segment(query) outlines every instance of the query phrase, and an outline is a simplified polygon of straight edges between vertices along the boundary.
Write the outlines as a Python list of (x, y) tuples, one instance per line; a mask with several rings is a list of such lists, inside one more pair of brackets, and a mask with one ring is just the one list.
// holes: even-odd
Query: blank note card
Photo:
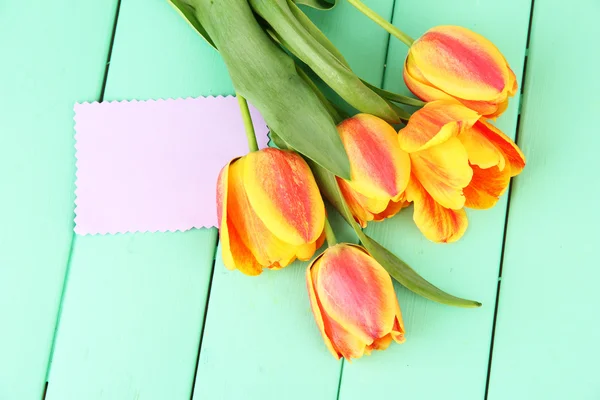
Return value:
[[(236, 97), (217, 97), (121, 102), (75, 104), (76, 156), (77, 160), (75, 232), (79, 234), (99, 234), (144, 231), (171, 231), (216, 226), (216, 183), (219, 171), (230, 160), (248, 152), (244, 127)], [(251, 107), (251, 112), (260, 148), (266, 147), (268, 129), (260, 114)]]

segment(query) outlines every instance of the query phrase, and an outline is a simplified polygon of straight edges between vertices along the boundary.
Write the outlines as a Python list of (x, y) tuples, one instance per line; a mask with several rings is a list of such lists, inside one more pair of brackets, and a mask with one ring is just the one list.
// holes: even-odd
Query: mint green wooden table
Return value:
[[(336, 362), (325, 349), (312, 317), (303, 281), (304, 264), (251, 279), (223, 268), (215, 229), (174, 233), (73, 236), (74, 173), (73, 104), (77, 101), (140, 99), (233, 94), (233, 89), (221, 58), (193, 32), (163, 0), (29, 1), (0, 1), (0, 399), (5, 400), (182, 399), (416, 399), (576, 399), (600, 399), (600, 302), (596, 287), (600, 278), (598, 186), (600, 133), (599, 124), (600, 3), (596, 0), (503, 0), (370, 0), (368, 5), (415, 37), (436, 24), (460, 24), (482, 33), (498, 45), (517, 74), (522, 90), (497, 125), (519, 141), (529, 164), (494, 210), (469, 212), (470, 226), (464, 239), (453, 245), (432, 245), (419, 234), (408, 211), (384, 223), (370, 226), (368, 231), (437, 285), (455, 294), (484, 302), (478, 310), (455, 309), (425, 300), (397, 287), (407, 329), (407, 343), (350, 363)], [(340, 49), (358, 74), (371, 83), (404, 92), (401, 71), (406, 48), (343, 1), (332, 13), (310, 12), (311, 16)]]

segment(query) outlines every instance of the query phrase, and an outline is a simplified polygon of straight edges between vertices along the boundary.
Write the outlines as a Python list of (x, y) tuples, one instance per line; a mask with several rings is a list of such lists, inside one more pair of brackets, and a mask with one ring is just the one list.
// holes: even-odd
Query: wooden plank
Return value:
[(599, 399), (600, 393), (597, 362), (600, 357), (600, 332), (597, 318), (600, 301), (597, 295), (597, 285), (600, 275), (596, 241), (600, 216), (598, 212), (597, 187), (600, 164), (596, 146), (600, 145), (597, 126), (600, 80), (597, 73), (600, 57), (598, 50), (600, 3), (594, 0), (579, 0), (556, 7), (553, 2), (535, 1), (519, 140), (529, 163), (523, 174), (515, 181), (509, 216), (490, 381), (489, 399)]
[(2, 53), (0, 67), (0, 178), (1, 185), (0, 208), (0, 317), (3, 326), (0, 335), (0, 399), (41, 399), (45, 384), (47, 367), (73, 232), (73, 181), (74, 176), (73, 103), (77, 101), (98, 99), (101, 89), (117, 1), (87, 2), (60, 0), (50, 2), (37, 0), (28, 2), (3, 2), (0, 6), (0, 46)]
[[(215, 270), (193, 399), (336, 399), (341, 364), (331, 356), (323, 343), (313, 318), (305, 288), (305, 263), (297, 263), (279, 271), (267, 271), (258, 277), (246, 277), (235, 271), (229, 271), (223, 266), (219, 248)], [(344, 1), (340, 3), (333, 12), (309, 12), (312, 18), (338, 47), (358, 74), (375, 83), (381, 83), (388, 36)], [(381, 14), (389, 18), (392, 10), (392, 1), (380, 0), (366, 2)], [(355, 240), (351, 234), (345, 240)]]
[[(120, 234), (113, 236), (78, 236), (75, 242), (48, 389), (47, 399), (98, 399), (103, 398), (182, 399), (190, 397), (216, 240), (216, 230), (203, 229), (173, 233)], [(122, 0), (105, 95), (106, 100), (182, 97), (215, 94), (230, 94), (232, 90), (227, 73), (218, 55), (191, 30), (164, 0)]]
[[(404, 316), (407, 332), (407, 342), (402, 345), (393, 345), (386, 351), (345, 365), (342, 378), (340, 400), (355, 399), (397, 397), (420, 399), (480, 399), (484, 397), (488, 362), (507, 200), (505, 195), (495, 209), (484, 211), (468, 211), (470, 225), (466, 234), (458, 243), (449, 245), (433, 244), (422, 236), (412, 221), (412, 208), (403, 211), (396, 217), (383, 223), (370, 225), (366, 230), (434, 283), (454, 294), (478, 300), (484, 304), (481, 309), (458, 309), (433, 303), (398, 287), (399, 300)], [(497, 44), (519, 77), (523, 68), (530, 7), (529, 2), (520, 0), (494, 1), (468, 0), (457, 2), (442, 2), (438, 0), (396, 1), (393, 22), (415, 38), (432, 26), (446, 24), (462, 25), (479, 32)], [(396, 39), (392, 39), (387, 62), (385, 85), (387, 89), (408, 93), (402, 79), (402, 70), (407, 48)], [(498, 124), (507, 134), (514, 136), (517, 119), (518, 97), (513, 99), (510, 109), (499, 119)], [(506, 21), (510, 21), (510, 30), (507, 29)]]

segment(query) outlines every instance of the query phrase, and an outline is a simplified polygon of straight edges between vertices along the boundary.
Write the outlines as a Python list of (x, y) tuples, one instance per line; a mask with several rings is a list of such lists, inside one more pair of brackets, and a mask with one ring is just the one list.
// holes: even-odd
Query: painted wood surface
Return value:
[[(462, 242), (446, 246), (428, 243), (414, 226), (410, 208), (390, 221), (368, 227), (370, 233), (434, 283), (452, 293), (484, 302), (479, 310), (456, 309), (435, 304), (397, 287), (407, 329), (407, 342), (349, 364), (335, 361), (325, 348), (312, 317), (304, 286), (305, 263), (298, 263), (281, 271), (251, 279), (223, 268), (215, 230), (76, 237), (72, 243), (74, 162), (72, 108), (74, 101), (122, 100), (233, 94), (226, 68), (217, 53), (199, 38), (163, 0), (121, 0), (116, 33), (105, 86), (103, 81), (118, 2), (35, 1), (27, 15), (15, 4), (0, 5), (0, 45), (6, 57), (0, 65), (0, 99), (0, 176), (9, 196), (0, 196), (0, 317), (0, 399), (40, 399), (48, 369), (48, 399), (350, 399), (408, 398), (413, 399), (596, 399), (600, 394), (595, 365), (599, 335), (593, 318), (599, 305), (592, 285), (599, 276), (590, 238), (599, 219), (593, 202), (598, 161), (594, 151), (593, 119), (600, 82), (595, 73), (600, 55), (591, 44), (600, 34), (594, 19), (600, 12), (595, 0), (581, 0), (559, 7), (552, 0), (535, 2), (518, 141), (528, 157), (528, 168), (514, 181), (503, 258), (502, 253), (508, 195), (491, 211), (469, 212), (470, 227)], [(432, 25), (461, 24), (486, 35), (501, 48), (522, 83), (531, 8), (531, 1), (457, 0), (371, 0), (366, 3), (415, 38)], [(341, 50), (360, 77), (391, 90), (406, 92), (401, 76), (406, 47), (386, 33), (343, 1), (333, 12), (309, 11), (310, 16)], [(513, 138), (517, 129), (519, 97), (496, 123)], [(495, 335), (493, 321), (501, 262), (502, 280)], [(491, 339), (495, 337), (489, 387), (486, 392)], [(556, 193), (566, 193), (578, 203), (570, 207)], [(50, 356), (56, 321), (54, 355)], [(31, 110), (23, 106), (34, 99)]]
[[(468, 210), (469, 227), (465, 235), (459, 242), (448, 245), (431, 243), (421, 235), (412, 220), (412, 206), (385, 223), (369, 225), (367, 231), (411, 265), (433, 283), (454, 294), (480, 301), (484, 305), (479, 309), (458, 309), (437, 304), (417, 296), (401, 287), (397, 289), (407, 331), (407, 341), (402, 345), (392, 345), (388, 350), (346, 365), (342, 379), (340, 399), (384, 398), (391, 392), (408, 399), (450, 399), (463, 400), (484, 398), (500, 262), (501, 258), (505, 215), (508, 196), (504, 195), (500, 202), (491, 210)], [(514, 0), (500, 2), (494, 1), (468, 0), (442, 3), (436, 0), (396, 1), (393, 23), (415, 38), (432, 26), (448, 24), (462, 25), (486, 36), (499, 47), (516, 73), (520, 84), (524, 61), (530, 11), (530, 1)], [(407, 47), (398, 40), (391, 40), (385, 79), (385, 89), (409, 93), (403, 84), (402, 71)], [(519, 97), (515, 96), (507, 112), (495, 123), (511, 137), (515, 135)], [(510, 21), (511, 30), (506, 29), (505, 21)]]
[(73, 105), (75, 101), (97, 100), (100, 95), (117, 0), (96, 2), (68, 0), (30, 2), (0, 1), (0, 299), (0, 399), (13, 400), (41, 399), (44, 389), (47, 369), (73, 231), (74, 168)]
[[(181, 399), (190, 397), (206, 300), (216, 243), (216, 229), (203, 229), (173, 233), (140, 233), (109, 236), (77, 236), (74, 246), (54, 356), (51, 367), (47, 399)], [(233, 93), (225, 67), (218, 55), (201, 41), (170, 7), (167, 2), (160, 0), (122, 0), (106, 86), (105, 101), (117, 100), (180, 97)]]
[(600, 383), (597, 364), (600, 357), (600, 333), (597, 319), (600, 307), (597, 285), (600, 275), (596, 244), (600, 219), (597, 202), (600, 165), (597, 148), (600, 143), (598, 123), (600, 80), (598, 76), (600, 27), (597, 22), (600, 11), (600, 2), (593, 0), (579, 0), (557, 7), (553, 1), (535, 1), (529, 49), (519, 142), (528, 160), (528, 168), (515, 182), (510, 208), (490, 383), (489, 399), (575, 399), (588, 400), (600, 398)]

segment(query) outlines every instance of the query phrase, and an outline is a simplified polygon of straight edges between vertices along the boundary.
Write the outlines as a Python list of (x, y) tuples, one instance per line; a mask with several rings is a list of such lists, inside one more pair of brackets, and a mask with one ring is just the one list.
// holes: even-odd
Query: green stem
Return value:
[(246, 99), (236, 92), (236, 95), (239, 105), (244, 125), (248, 146), (250, 152), (258, 151), (259, 149), (253, 125), (252, 120)]
[(334, 232), (328, 219), (326, 217), (325, 224), (325, 231), (327, 242), (329, 247), (331, 247), (337, 244), (337, 240), (335, 236)]
[(363, 3), (359, 0), (348, 0), (348, 2), (376, 23), (382, 27), (388, 32), (400, 40), (404, 43), (409, 47), (413, 44), (414, 40), (409, 36), (384, 19), (374, 11), (370, 9)]

